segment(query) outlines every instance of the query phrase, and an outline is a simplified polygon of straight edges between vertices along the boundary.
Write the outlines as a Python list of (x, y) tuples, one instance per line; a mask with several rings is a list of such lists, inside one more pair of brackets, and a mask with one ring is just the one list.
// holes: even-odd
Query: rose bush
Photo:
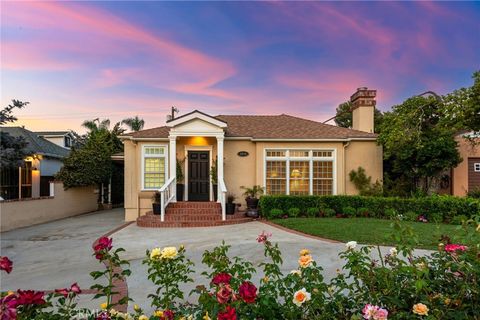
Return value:
[[(283, 262), (279, 246), (271, 241), (272, 235), (264, 232), (256, 239), (263, 248), (265, 260), (257, 266), (237, 256), (229, 256), (229, 246), (224, 243), (203, 254), (202, 262), (209, 268), (203, 274), (208, 285), (199, 285), (190, 293), (196, 295), (197, 303), (184, 302), (184, 293), (180, 288), (182, 284), (192, 282), (193, 263), (188, 259), (184, 247), (154, 248), (147, 252), (143, 262), (148, 268), (148, 277), (157, 287), (156, 291), (149, 295), (154, 312), (147, 316), (140, 306), (134, 305), (134, 313), (125, 313), (114, 310), (118, 305), (129, 302), (127, 297), (117, 304), (113, 302), (113, 280), (126, 278), (130, 273), (123, 268), (128, 264), (118, 256), (123, 250), (114, 248), (110, 238), (100, 239), (94, 247), (94, 256), (105, 265), (105, 271), (96, 271), (91, 274), (96, 279), (104, 276), (109, 284), (92, 286), (98, 291), (96, 298), (101, 299), (103, 311), (86, 316), (86, 319), (125, 320), (226, 320), (255, 319), (259, 320), (278, 319), (367, 319), (376, 320), (399, 319), (480, 319), (480, 244), (473, 242), (459, 244), (445, 238), (436, 251), (417, 257), (413, 250), (417, 236), (398, 221), (394, 225), (393, 237), (400, 238), (402, 244), (383, 255), (379, 247), (360, 245), (353, 241), (347, 243), (340, 255), (345, 264), (330, 281), (326, 281), (323, 276), (323, 269), (316, 263), (322, 256), (303, 248), (298, 255), (298, 267), (285, 275), (282, 271)], [(58, 289), (48, 295), (41, 291), (24, 290), (2, 293), (0, 303), (1, 320), (14, 319), (82, 319), (75, 302), (82, 290), (75, 282), (70, 287)], [(480, 232), (480, 217), (465, 222), (458, 232)], [(11, 272), (11, 262), (5, 259), (2, 271)], [(252, 276), (258, 272), (262, 280), (258, 283), (252, 283)], [(474, 239), (468, 235), (463, 239)], [(467, 227), (475, 224), (476, 229)]]

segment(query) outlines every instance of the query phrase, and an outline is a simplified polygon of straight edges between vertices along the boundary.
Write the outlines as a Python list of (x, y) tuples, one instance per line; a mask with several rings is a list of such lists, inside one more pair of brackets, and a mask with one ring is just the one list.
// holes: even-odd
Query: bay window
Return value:
[(267, 149), (265, 152), (265, 185), (267, 194), (308, 195), (330, 195), (335, 193), (335, 176), (335, 159), (333, 150), (319, 150), (297, 149), (285, 150)]
[(142, 188), (145, 190), (153, 190), (160, 189), (166, 181), (166, 146), (144, 146), (142, 153)]

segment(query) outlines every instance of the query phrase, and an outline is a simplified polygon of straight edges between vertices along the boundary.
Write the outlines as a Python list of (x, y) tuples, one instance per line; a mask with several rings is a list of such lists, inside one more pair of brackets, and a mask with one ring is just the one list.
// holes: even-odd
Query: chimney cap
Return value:
[(351, 96), (350, 101), (353, 102), (360, 98), (365, 98), (374, 99), (376, 96), (376, 90), (369, 90), (368, 87), (359, 87), (355, 93)]

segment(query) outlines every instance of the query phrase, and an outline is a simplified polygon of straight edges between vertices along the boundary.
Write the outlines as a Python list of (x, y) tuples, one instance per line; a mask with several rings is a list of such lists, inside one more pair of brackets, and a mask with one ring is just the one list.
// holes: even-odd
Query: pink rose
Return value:
[(61, 294), (62, 295), (66, 298), (68, 295), (70, 291), (66, 288), (62, 288), (64, 289), (55, 289), (55, 293)]
[(10, 294), (0, 299), (0, 319), (3, 320), (16, 320), (17, 318), (17, 309), (16, 311), (17, 303), (15, 294)]
[(225, 310), (223, 312), (219, 312), (217, 320), (236, 320), (237, 318), (236, 312), (235, 308), (231, 307), (232, 306), (227, 306)]
[(71, 285), (70, 291), (76, 294), (80, 294), (81, 292), (81, 290), (78, 284), (76, 283), (75, 283)]
[(263, 232), (257, 237), (257, 242), (260, 243), (267, 243), (269, 238), (273, 235), (270, 233), (266, 233), (265, 231), (261, 231)]
[(2, 256), (1, 258), (0, 256), (0, 270), (3, 270), (9, 273), (11, 272), (13, 268), (13, 264), (11, 260), (7, 257), (6, 256)]
[(227, 285), (222, 285), (218, 291), (217, 290), (216, 296), (217, 300), (220, 304), (224, 304), (228, 302), (232, 296), (232, 290), (230, 286), (231, 285), (225, 284)]
[(388, 311), (386, 309), (380, 308), (379, 308), (375, 314), (373, 318), (375, 320), (387, 320), (388, 316)]
[(445, 245), (444, 249), (446, 252), (450, 252), (450, 253), (458, 251), (465, 251), (469, 248), (467, 246), (456, 244), (448, 244), (446, 245)]

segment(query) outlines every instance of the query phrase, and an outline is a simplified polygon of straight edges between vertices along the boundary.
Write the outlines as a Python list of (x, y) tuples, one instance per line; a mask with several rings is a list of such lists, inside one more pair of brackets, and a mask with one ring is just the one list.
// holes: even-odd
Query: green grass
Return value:
[[(385, 220), (370, 218), (293, 218), (289, 219), (278, 219), (271, 221), (282, 226), (308, 234), (344, 242), (351, 241), (356, 241), (361, 244), (382, 245), (393, 245), (398, 244), (390, 237), (393, 231), (391, 220)], [(448, 235), (453, 241), (462, 242), (464, 231), (456, 229), (460, 226), (455, 225), (413, 222), (404, 221), (400, 223), (411, 226), (418, 237), (419, 243), (417, 247), (420, 248), (433, 249), (437, 248), (441, 235)], [(480, 243), (480, 234), (476, 233), (476, 240)]]

